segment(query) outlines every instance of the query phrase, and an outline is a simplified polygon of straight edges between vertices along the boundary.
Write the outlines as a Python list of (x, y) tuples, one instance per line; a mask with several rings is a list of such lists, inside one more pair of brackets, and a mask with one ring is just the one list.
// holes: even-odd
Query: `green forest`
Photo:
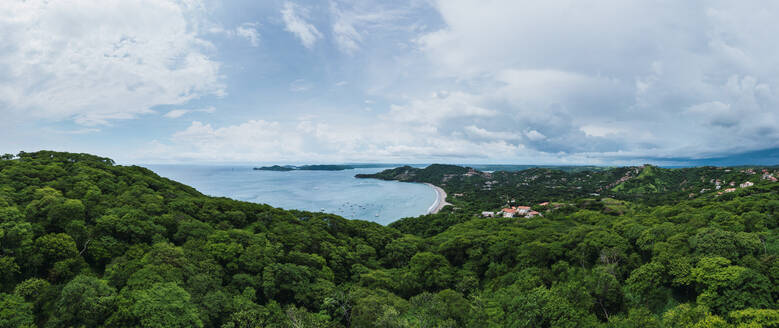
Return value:
[[(436, 183), (450, 194), (461, 193), (443, 213), (403, 219), (386, 226), (329, 214), (278, 209), (271, 206), (206, 196), (191, 187), (163, 178), (143, 167), (115, 165), (111, 159), (85, 154), (44, 151), (0, 156), (0, 327), (602, 327), (696, 328), (701, 327), (779, 327), (779, 184), (738, 169), (704, 168), (677, 171), (648, 167), (566, 172), (536, 167), (525, 171), (485, 173), (457, 167), (433, 166), (426, 172), (403, 168), (382, 178)], [(513, 199), (517, 202), (556, 201), (566, 205), (533, 218), (480, 218), (475, 211), (499, 208)], [(712, 179), (739, 183), (754, 180), (755, 185), (718, 195)]]
[(484, 172), (461, 166), (434, 164), (424, 168), (405, 166), (390, 169), (374, 174), (359, 174), (355, 177), (412, 182), (423, 182), (438, 185), (454, 197), (446, 199), (466, 213), (498, 209), (507, 205), (532, 205), (547, 201), (567, 204), (583, 200), (609, 198), (647, 205), (664, 205), (699, 197), (710, 198), (720, 192), (725, 192), (730, 188), (739, 188), (741, 183), (749, 182), (757, 184), (770, 183), (779, 176), (779, 167), (701, 167), (669, 169), (650, 165), (586, 170), (591, 167), (571, 167), (564, 170), (551, 168), (531, 168), (519, 171)]

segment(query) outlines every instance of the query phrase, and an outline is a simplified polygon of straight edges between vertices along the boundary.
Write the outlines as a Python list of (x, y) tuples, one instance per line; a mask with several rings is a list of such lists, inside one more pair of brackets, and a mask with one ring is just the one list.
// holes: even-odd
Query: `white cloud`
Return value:
[(312, 48), (318, 39), (322, 38), (322, 35), (316, 27), (307, 21), (309, 14), (306, 8), (291, 2), (285, 2), (282, 10), (281, 11), (282, 17), (285, 24), (285, 30), (295, 35), (306, 48)]
[(208, 53), (214, 47), (198, 35), (198, 1), (152, 1), (148, 0), (126, 1), (113, 0), (72, 4), (66, 2), (34, 0), (30, 1), (0, 1), (0, 30), (4, 36), (0, 51), (0, 111), (14, 111), (36, 119), (57, 120), (71, 119), (82, 125), (104, 125), (113, 120), (134, 118), (139, 115), (152, 112), (151, 107), (163, 104), (180, 104), (205, 95), (224, 95), (224, 89), (219, 72), (220, 64), (211, 59)]
[(533, 141), (543, 140), (546, 139), (546, 136), (539, 132), (535, 130), (531, 130), (524, 133), (526, 134), (527, 138)]
[(300, 138), (282, 129), (279, 123), (260, 120), (253, 120), (242, 124), (220, 128), (214, 128), (209, 124), (204, 124), (195, 120), (188, 128), (173, 135), (172, 141), (179, 145), (178, 150), (183, 145), (187, 146), (194, 151), (190, 153), (185, 152), (178, 155), (200, 158), (213, 159), (225, 155), (234, 160), (250, 160), (265, 156), (270, 153), (277, 154), (288, 154), (292, 156), (298, 156), (302, 154), (296, 151)]
[(260, 24), (256, 22), (245, 22), (241, 24), (233, 29), (228, 29), (219, 24), (210, 21), (206, 23), (208, 27), (204, 28), (204, 31), (210, 34), (224, 36), (230, 38), (239, 37), (249, 42), (252, 47), (258, 47), (260, 43), (261, 35), (258, 30)]
[(625, 132), (620, 128), (610, 126), (598, 125), (591, 124), (589, 125), (580, 126), (580, 130), (589, 136), (598, 137), (605, 137), (610, 135), (614, 135)]
[(520, 145), (507, 143), (498, 139), (511, 134), (507, 132), (490, 132), (484, 129), (475, 127), (466, 129), (471, 133), (482, 133), (484, 138), (476, 141), (462, 134), (451, 134), (443, 137), (436, 128), (428, 125), (410, 126), (389, 121), (384, 121), (367, 124), (361, 122), (328, 121), (307, 117), (297, 121), (276, 121), (252, 120), (239, 124), (217, 127), (196, 120), (187, 128), (174, 134), (167, 142), (156, 141), (137, 150), (133, 157), (140, 161), (184, 161), (245, 162), (293, 162), (400, 161), (408, 162), (441, 161), (455, 162), (475, 158), (499, 160), (508, 157), (515, 158), (530, 154), (540, 154), (536, 160), (552, 159)]
[(162, 116), (164, 117), (174, 119), (179, 118), (185, 115), (190, 113), (197, 112), (211, 113), (215, 112), (215, 108), (213, 107), (206, 107), (208, 108), (198, 109), (176, 109), (168, 111), (167, 113)]
[(351, 54), (352, 53), (359, 49), (359, 44), (362, 40), (362, 36), (356, 29), (353, 22), (352, 22), (345, 16), (343, 14), (336, 10), (336, 20), (332, 27), (335, 40), (341, 51)]
[(445, 119), (465, 117), (489, 117), (497, 115), (496, 111), (478, 106), (479, 97), (469, 94), (461, 92), (455, 92), (439, 91), (434, 93), (428, 98), (416, 99), (405, 105), (392, 105), (387, 118), (401, 122), (429, 124), (436, 125)]
[(167, 118), (174, 118), (172, 119), (178, 118), (190, 112), (190, 110), (180, 109), (175, 109), (177, 110), (172, 110), (167, 113), (164, 115), (163, 116)]
[(352, 55), (362, 48), (364, 44), (368, 42), (370, 38), (378, 39), (382, 43), (392, 42), (393, 38), (392, 32), (416, 29), (416, 24), (409, 24), (408, 19), (415, 9), (419, 9), (421, 3), (416, 1), (397, 1), (393, 2), (360, 0), (361, 1), (347, 0), (330, 0), (330, 12), (332, 23), (332, 33), (336, 46), (345, 54)]
[[(437, 158), (505, 159), (518, 162), (542, 158), (562, 160), (648, 156), (711, 156), (779, 146), (779, 43), (774, 42), (779, 4), (748, 0), (744, 1), (670, 2), (658, 7), (655, 2), (607, 0), (585, 4), (569, 0), (529, 1), (410, 0), (392, 1), (331, 0), (325, 3), (281, 1), (265, 6), (286, 31), (260, 28), (257, 23), (246, 23), (243, 15), (226, 28), (206, 21), (207, 14), (198, 0), (146, 0), (93, 2), (77, 6), (35, 0), (0, 2), (0, 111), (4, 116), (0, 128), (20, 132), (23, 119), (72, 120), (85, 125), (110, 124), (113, 120), (135, 118), (156, 108), (174, 108), (163, 117), (181, 118), (198, 110), (184, 107), (190, 99), (225, 93), (220, 64), (212, 58), (220, 52), (205, 37), (228, 37), (256, 47), (291, 32), (287, 41), (302, 43), (303, 47), (330, 46), (316, 55), (283, 53), (289, 47), (280, 47), (250, 64), (229, 53), (231, 71), (244, 71), (228, 81), (257, 78), (297, 94), (264, 95), (253, 93), (226, 100), (225, 108), (260, 100), (271, 110), (227, 110), (218, 122), (233, 122), (219, 126), (199, 123), (154, 146), (184, 158), (279, 158), (364, 159)], [(259, 153), (244, 154), (234, 143)], [(275, 139), (291, 141), (279, 146)], [(322, 42), (326, 33), (332, 44)], [(251, 129), (271, 131), (263, 135)], [(269, 17), (267, 12), (253, 18)]]
[(469, 125), (464, 128), (465, 133), (472, 137), (479, 139), (484, 139), (492, 141), (501, 140), (501, 141), (516, 140), (522, 140), (523, 138), (520, 134), (512, 132), (498, 131), (494, 131), (472, 125)]
[(244, 38), (249, 41), (252, 46), (255, 47), (259, 46), (260, 35), (256, 28), (258, 24), (254, 23), (245, 23), (236, 28), (236, 34), (239, 36)]
[[(405, 33), (417, 33), (411, 46), (403, 45), (392, 30), (414, 25), (404, 6), (369, 8), (356, 1), (331, 1), (329, 10), (333, 41), (340, 51), (357, 60), (349, 62), (367, 73), (348, 86), (367, 91), (358, 96), (377, 100), (376, 104), (360, 104), (362, 118), (322, 121), (312, 116), (294, 123), (281, 121), (265, 128), (292, 142), (281, 150), (252, 135), (242, 123), (198, 132), (192, 140), (209, 140), (207, 148), (177, 137), (173, 142), (186, 149), (228, 149), (249, 139), (266, 158), (304, 158), (327, 160), (375, 160), (410, 159), (535, 162), (591, 162), (642, 157), (689, 157), (711, 156), (779, 146), (779, 100), (773, 91), (779, 89), (779, 45), (765, 41), (773, 38), (767, 26), (777, 26), (771, 15), (755, 15), (748, 5), (719, 1), (704, 3), (679, 2), (660, 7), (651, 2), (606, 1), (585, 5), (569, 1), (528, 2), (504, 0), (477, 2), (462, 0), (443, 0), (431, 2), (443, 21), (442, 28), (408, 27)], [(289, 22), (305, 33), (310, 25), (309, 48), (322, 36), (310, 22), (308, 10), (287, 1), (282, 11), (289, 30), (305, 43), (305, 38), (293, 31)], [(378, 36), (394, 42), (391, 53), (376, 52), (373, 42)], [(290, 84), (290, 91), (310, 90), (310, 76)], [(779, 13), (779, 5), (762, 5), (767, 13)], [(367, 65), (359, 55), (371, 49)], [(251, 157), (234, 149), (235, 158)], [(422, 24), (432, 20), (425, 15)], [(333, 112), (322, 111), (322, 118)]]
[[(648, 2), (603, 1), (585, 5), (563, 0), (539, 2), (501, 0), (477, 3), (465, 0), (438, 0), (433, 2), (445, 23), (444, 27), (421, 35), (415, 40), (431, 68), (429, 81), (449, 81), (451, 93), (460, 93), (458, 103), (431, 102), (426, 97), (413, 97), (394, 108), (415, 110), (393, 111), (410, 118), (435, 119), (438, 130), (445, 134), (474, 124), (461, 118), (462, 108), (481, 108), (489, 112), (493, 128), (502, 131), (512, 127), (525, 133), (524, 146), (543, 152), (613, 156), (707, 156), (775, 147), (779, 146), (779, 100), (773, 91), (779, 87), (779, 44), (764, 42), (772, 37), (767, 26), (779, 27), (770, 17), (779, 14), (779, 5), (752, 1), (740, 2), (714, 1), (702, 3), (676, 2), (664, 7)], [(501, 138), (511, 144), (521, 143), (508, 138)], [(484, 137), (471, 132), (473, 138)], [(764, 14), (756, 14), (755, 6)]]

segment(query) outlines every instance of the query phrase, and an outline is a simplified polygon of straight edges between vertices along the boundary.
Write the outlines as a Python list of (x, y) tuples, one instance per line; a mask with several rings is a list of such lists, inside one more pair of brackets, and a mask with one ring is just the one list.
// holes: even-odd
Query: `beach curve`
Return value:
[(437, 186), (430, 183), (423, 183), (434, 189), (436, 193), (436, 199), (435, 201), (428, 210), (427, 214), (433, 214), (438, 213), (441, 209), (447, 205), (452, 205), (446, 201), (447, 194), (443, 189)]

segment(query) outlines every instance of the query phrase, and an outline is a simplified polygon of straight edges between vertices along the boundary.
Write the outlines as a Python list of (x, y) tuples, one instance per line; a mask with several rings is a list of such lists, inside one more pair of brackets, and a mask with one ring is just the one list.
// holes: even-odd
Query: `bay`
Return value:
[(410, 217), (426, 214), (436, 199), (436, 192), (431, 188), (422, 184), (370, 179), (358, 179), (353, 176), (359, 173), (375, 173), (388, 168), (361, 168), (339, 171), (292, 171), (284, 172), (252, 170), (250, 166), (163, 165), (143, 165), (161, 176), (186, 184), (207, 195), (230, 198), (243, 201), (268, 204), (275, 207), (337, 214), (346, 218), (372, 221), (385, 225), (404, 217)]

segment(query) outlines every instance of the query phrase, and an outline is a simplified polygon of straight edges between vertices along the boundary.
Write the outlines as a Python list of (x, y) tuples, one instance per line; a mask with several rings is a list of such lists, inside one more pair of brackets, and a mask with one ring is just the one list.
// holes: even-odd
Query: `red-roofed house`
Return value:
[(525, 217), (530, 218), (537, 216), (541, 215), (540, 214), (539, 212), (535, 211), (531, 211), (527, 213)]
[(512, 218), (517, 212), (517, 210), (513, 208), (505, 208), (500, 211), (503, 213), (503, 217), (508, 218)]
[(517, 206), (516, 209), (516, 213), (520, 215), (524, 215), (531, 211), (531, 208), (528, 206)]

